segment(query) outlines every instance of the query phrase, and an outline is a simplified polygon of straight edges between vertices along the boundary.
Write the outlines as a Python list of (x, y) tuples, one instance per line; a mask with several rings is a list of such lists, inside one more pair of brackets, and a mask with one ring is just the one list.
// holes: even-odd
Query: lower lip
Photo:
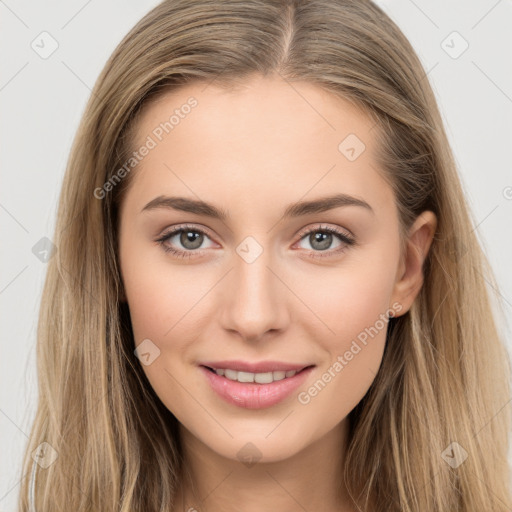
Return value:
[(241, 383), (216, 374), (202, 365), (200, 368), (208, 380), (213, 390), (222, 398), (229, 403), (241, 407), (252, 409), (259, 409), (269, 407), (282, 401), (301, 385), (315, 367), (309, 367), (297, 373), (292, 377), (287, 378), (267, 384), (249, 383)]

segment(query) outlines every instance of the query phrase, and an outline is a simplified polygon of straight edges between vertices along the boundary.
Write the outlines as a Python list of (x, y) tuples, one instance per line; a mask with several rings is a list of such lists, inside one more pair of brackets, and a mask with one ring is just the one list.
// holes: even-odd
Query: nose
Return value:
[(288, 302), (290, 293), (268, 255), (268, 251), (264, 251), (261, 255), (251, 262), (245, 260), (237, 254), (234, 255), (234, 266), (224, 281), (223, 289), (218, 292), (223, 295), (221, 317), (222, 327), (226, 330), (237, 334), (244, 340), (255, 342), (262, 339), (272, 333), (284, 330), (289, 320)]

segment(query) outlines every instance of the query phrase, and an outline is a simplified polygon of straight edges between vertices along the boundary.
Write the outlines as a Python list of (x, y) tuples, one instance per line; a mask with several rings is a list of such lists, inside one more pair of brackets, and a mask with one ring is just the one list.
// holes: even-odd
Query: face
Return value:
[[(296, 454), (340, 425), (367, 392), (381, 364), (389, 315), (401, 316), (410, 307), (421, 279), (411, 258), (401, 263), (398, 216), (392, 190), (376, 169), (373, 122), (351, 104), (307, 83), (290, 84), (275, 78), (253, 78), (232, 91), (196, 83), (171, 93), (146, 108), (136, 127), (136, 148), (149, 147), (133, 170), (133, 180), (121, 205), (119, 249), (120, 266), (136, 344), (148, 380), (165, 406), (177, 417), (185, 431), (219, 455), (239, 460), (241, 448), (252, 442), (262, 461), (277, 461)], [(322, 207), (315, 202), (336, 195), (341, 196)]]

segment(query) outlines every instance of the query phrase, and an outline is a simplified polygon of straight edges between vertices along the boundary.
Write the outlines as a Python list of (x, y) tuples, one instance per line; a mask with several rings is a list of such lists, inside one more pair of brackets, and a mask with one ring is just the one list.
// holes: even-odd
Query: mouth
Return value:
[(227, 368), (217, 368), (201, 365), (209, 371), (230, 380), (245, 383), (268, 384), (293, 377), (298, 374), (314, 366), (314, 365), (306, 366), (300, 369), (280, 370), (261, 372), (253, 372), (238, 370)]
[(222, 399), (229, 404), (249, 409), (260, 409), (270, 407), (284, 400), (292, 394), (300, 385), (304, 383), (315, 367), (315, 365), (302, 366), (298, 364), (296, 369), (281, 369), (263, 372), (251, 372), (229, 368), (218, 368), (202, 364), (199, 368), (205, 377), (212, 390)]

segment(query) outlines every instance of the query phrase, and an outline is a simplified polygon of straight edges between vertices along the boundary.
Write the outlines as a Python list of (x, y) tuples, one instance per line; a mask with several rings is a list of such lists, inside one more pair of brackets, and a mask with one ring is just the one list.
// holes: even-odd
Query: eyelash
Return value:
[[(354, 238), (336, 228), (327, 226), (322, 228), (321, 226), (301, 232), (299, 240), (301, 240), (312, 233), (320, 232), (334, 234), (346, 245), (333, 251), (312, 251), (319, 254), (312, 256), (314, 258), (318, 258), (333, 257), (334, 255), (338, 255), (345, 251), (347, 248), (356, 244), (356, 242)], [(165, 242), (177, 234), (182, 232), (191, 231), (195, 233), (199, 233), (206, 236), (209, 236), (205, 231), (194, 226), (187, 225), (183, 225), (177, 227), (166, 233), (159, 238), (155, 240), (162, 248), (166, 253), (170, 253), (179, 258), (190, 258), (195, 256), (201, 250), (188, 250), (186, 251), (175, 249), (166, 244)], [(324, 252), (328, 254), (320, 254)]]

